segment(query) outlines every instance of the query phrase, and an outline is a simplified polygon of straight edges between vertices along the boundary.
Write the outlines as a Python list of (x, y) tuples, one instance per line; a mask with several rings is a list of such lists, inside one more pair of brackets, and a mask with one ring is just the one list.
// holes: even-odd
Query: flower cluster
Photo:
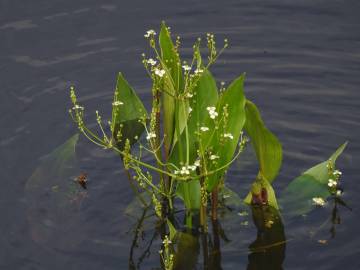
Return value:
[(323, 198), (319, 197), (314, 197), (312, 200), (313, 204), (317, 206), (321, 206), (321, 207), (325, 205), (325, 200)]
[(211, 119), (215, 119), (218, 115), (218, 114), (215, 110), (217, 109), (214, 107), (207, 107), (207, 109), (209, 113)]
[(162, 243), (164, 247), (163, 250), (160, 250), (159, 253), (163, 261), (165, 269), (167, 270), (171, 270), (173, 269), (174, 261), (174, 256), (171, 252), (170, 246), (172, 243), (172, 242), (166, 234)]
[(330, 179), (328, 181), (328, 185), (331, 189), (331, 187), (336, 187), (337, 186), (337, 182), (335, 180), (331, 179)]
[(150, 59), (146, 60), (147, 64), (151, 64), (149, 65), (154, 66), (157, 64), (157, 61), (153, 60), (155, 59), (149, 58)]
[(156, 138), (156, 134), (153, 132), (149, 132), (146, 137), (147, 140), (149, 140), (153, 138)]
[(230, 133), (227, 133), (223, 134), (224, 139), (225, 138), (228, 138), (232, 140), (234, 138), (232, 134)]
[(115, 101), (111, 104), (114, 106), (119, 106), (125, 104), (123, 102), (119, 101)]
[(198, 160), (196, 161), (195, 161), (193, 165), (182, 166), (180, 170), (176, 170), (175, 169), (174, 174), (178, 175), (176, 174), (185, 175), (190, 175), (191, 170), (192, 171), (195, 171), (197, 167), (201, 166), (200, 165), (200, 161)]
[(192, 68), (188, 65), (184, 65), (181, 67), (185, 70), (183, 71), (190, 71), (191, 69)]
[(154, 30), (150, 29), (151, 30), (148, 30), (144, 36), (145, 38), (149, 38), (156, 35), (156, 32)]
[(155, 75), (159, 76), (161, 79), (165, 74), (166, 73), (165, 70), (156, 68), (154, 70)]

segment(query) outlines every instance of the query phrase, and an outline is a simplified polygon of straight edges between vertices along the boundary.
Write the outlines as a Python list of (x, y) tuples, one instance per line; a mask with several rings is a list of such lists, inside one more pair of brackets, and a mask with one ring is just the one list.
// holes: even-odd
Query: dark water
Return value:
[[(141, 96), (148, 101), (150, 81), (146, 79), (140, 56), (147, 46), (142, 34), (149, 28), (157, 29), (161, 20), (166, 20), (176, 34), (183, 36), (183, 47), (189, 49), (197, 36), (206, 32), (214, 32), (221, 39), (227, 36), (231, 46), (221, 58), (213, 71), (218, 80), (228, 82), (242, 72), (247, 71), (246, 95), (258, 104), (268, 126), (278, 135), (284, 146), (284, 165), (274, 187), (280, 193), (292, 179), (311, 166), (325, 159), (344, 141), (349, 140), (350, 144), (337, 164), (343, 172), (344, 199), (354, 208), (352, 212), (340, 207), (341, 224), (336, 227), (336, 236), (325, 244), (319, 244), (318, 239), (329, 239), (331, 223), (327, 223), (314, 233), (331, 214), (331, 207), (316, 211), (305, 221), (301, 218), (286, 222), (287, 245), (283, 269), (360, 269), (359, 200), (360, 187), (358, 173), (360, 146), (359, 102), (360, 96), (360, 5), (358, 1), (282, 1), (278, 0), (258, 1), (108, 1), (83, 0), (71, 1), (32, 1), (0, 0), (0, 233), (0, 269), (127, 269), (131, 244), (134, 236), (132, 229), (136, 221), (125, 216), (124, 210), (133, 197), (118, 158), (81, 140), (77, 150), (81, 158), (78, 170), (88, 171), (90, 182), (88, 195), (81, 203), (78, 214), (62, 214), (64, 220), (48, 226), (60, 226), (60, 232), (51, 235), (51, 241), (41, 241), (32, 232), (25, 189), (26, 183), (44, 156), (77, 132), (67, 113), (69, 106), (68, 87), (76, 84), (82, 102), (86, 104), (90, 123), (95, 123), (93, 111), (99, 109), (105, 117), (110, 117), (110, 108), (116, 73), (122, 71)], [(222, 242), (222, 269), (246, 269), (249, 261), (247, 247), (256, 237), (256, 231), (249, 218), (248, 227), (223, 220), (229, 243)], [(229, 184), (243, 196), (256, 172), (256, 165), (251, 163), (246, 169), (239, 165), (230, 172)], [(144, 258), (141, 265), (143, 270), (159, 267), (158, 254), (159, 240), (154, 240), (154, 245), (149, 256)], [(153, 230), (149, 226), (145, 231), (144, 240), (135, 251), (134, 260), (138, 260), (152, 236)], [(51, 210), (52, 205), (43, 205), (44, 209)], [(183, 56), (189, 56), (189, 50), (184, 50)], [(63, 223), (70, 227), (61, 228)]]

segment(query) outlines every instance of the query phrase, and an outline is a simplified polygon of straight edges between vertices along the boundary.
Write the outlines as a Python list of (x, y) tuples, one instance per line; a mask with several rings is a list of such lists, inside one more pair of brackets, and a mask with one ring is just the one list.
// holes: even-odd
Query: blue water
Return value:
[[(68, 88), (74, 84), (88, 112), (87, 119), (95, 124), (94, 111), (98, 109), (106, 117), (110, 117), (111, 101), (117, 72), (121, 71), (143, 99), (150, 102), (149, 83), (141, 63), (141, 52), (149, 52), (143, 34), (150, 28), (158, 29), (161, 20), (166, 20), (174, 33), (182, 36), (183, 57), (189, 57), (193, 40), (207, 32), (214, 32), (219, 39), (229, 38), (230, 46), (212, 70), (217, 79), (228, 83), (242, 72), (247, 72), (246, 95), (258, 105), (267, 125), (282, 141), (284, 149), (284, 163), (274, 188), (280, 193), (292, 179), (308, 168), (325, 159), (345, 140), (351, 141), (337, 165), (343, 172), (344, 198), (352, 208), (353, 212), (340, 207), (341, 224), (337, 226), (336, 236), (325, 244), (318, 244), (319, 239), (329, 239), (330, 224), (326, 224), (319, 234), (313, 234), (314, 229), (331, 214), (331, 206), (311, 214), (308, 223), (300, 219), (285, 226), (287, 238), (292, 240), (287, 243), (283, 269), (360, 269), (359, 204), (358, 196), (360, 189), (358, 174), (360, 147), (360, 101), (360, 3), (356, 1), (282, 1), (278, 0), (258, 1), (215, 1), (211, 0), (185, 1), (97, 1), (93, 0), (61, 1), (34, 1), (0, 0), (0, 232), (0, 269), (127, 269), (135, 221), (124, 216), (124, 210), (133, 197), (119, 161), (115, 156), (81, 140), (77, 151), (81, 158), (79, 170), (87, 171), (91, 185), (79, 213), (63, 223), (72, 225), (51, 236), (51, 242), (41, 241), (33, 235), (28, 209), (29, 200), (25, 191), (26, 182), (41, 162), (41, 158), (69, 138), (76, 130), (67, 113), (69, 106)], [(256, 238), (256, 231), (249, 218), (249, 226), (225, 227), (230, 243), (222, 242), (222, 269), (246, 269), (248, 262), (247, 246)], [(256, 173), (256, 165), (250, 162), (248, 167), (237, 165), (229, 174), (229, 184), (243, 196)], [(141, 270), (159, 267), (157, 239), (150, 255), (142, 261)], [(140, 242), (139, 251), (153, 235), (150, 227), (146, 230), (145, 242)], [(202, 269), (201, 258), (197, 268)], [(48, 210), (53, 206), (45, 205)]]

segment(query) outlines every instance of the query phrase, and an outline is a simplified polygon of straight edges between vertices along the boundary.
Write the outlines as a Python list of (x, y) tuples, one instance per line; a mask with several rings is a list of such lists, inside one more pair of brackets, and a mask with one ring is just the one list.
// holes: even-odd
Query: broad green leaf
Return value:
[[(168, 29), (164, 22), (163, 22), (161, 26), (161, 30), (159, 36), (159, 43), (161, 51), (162, 65), (166, 72), (166, 74), (164, 77), (164, 85), (163, 100), (162, 104), (163, 106), (164, 128), (164, 132), (166, 135), (164, 143), (165, 143), (166, 150), (170, 152), (172, 144), (174, 134), (175, 126), (175, 101), (174, 97), (180, 92), (180, 89), (183, 89), (182, 74), (180, 59), (177, 51), (176, 51), (173, 43)], [(184, 123), (179, 123), (180, 129), (184, 126)], [(186, 118), (182, 120), (186, 122)]]
[[(144, 131), (144, 126), (139, 121), (139, 119), (146, 118), (147, 114), (146, 110), (143, 104), (134, 91), (120, 72), (118, 75), (114, 98), (112, 114), (112, 122), (113, 138), (116, 142), (119, 148), (123, 149), (126, 139), (129, 139), (131, 144), (134, 144)], [(122, 135), (120, 139), (116, 136), (120, 131)]]
[[(207, 147), (211, 146), (213, 153), (219, 156), (219, 160), (216, 160), (216, 164), (210, 166), (210, 169), (214, 169), (222, 166), (230, 162), (233, 157), (238, 145), (239, 138), (245, 122), (245, 97), (243, 91), (243, 86), (245, 77), (244, 73), (230, 84), (226, 91), (223, 92), (218, 101), (216, 108), (219, 115), (217, 118), (221, 120), (214, 127), (214, 119), (211, 119), (208, 115), (207, 124), (210, 130), (202, 136), (202, 143)], [(225, 169), (212, 175), (207, 178), (207, 188), (210, 192), (219, 182), (224, 173)], [(226, 124), (223, 120), (224, 107), (227, 107), (228, 116)], [(234, 138), (222, 138), (225, 133), (231, 134)]]
[(255, 104), (248, 100), (247, 100), (245, 105), (246, 119), (245, 123), (244, 128), (250, 139), (258, 160), (261, 174), (271, 183), (275, 178), (281, 166), (282, 160), (282, 147), (279, 141), (274, 134), (271, 133), (266, 127)]
[[(186, 135), (186, 130), (183, 131), (181, 137), (180, 136), (182, 148), (180, 148), (180, 142), (176, 143), (170, 157), (170, 161), (178, 166), (180, 166), (181, 161), (185, 164), (187, 155), (186, 150), (187, 141), (186, 137), (188, 134), (189, 156), (189, 164), (193, 164), (197, 156), (197, 149), (199, 146), (198, 137), (195, 132), (199, 132), (198, 130), (199, 126), (204, 125), (204, 121), (208, 116), (208, 111), (205, 109), (209, 106), (213, 106), (217, 103), (218, 95), (216, 83), (210, 72), (205, 71), (199, 80), (196, 87), (194, 89), (194, 94), (190, 101), (190, 106), (192, 109), (187, 123), (188, 129)], [(179, 182), (177, 188), (177, 195), (184, 200), (187, 209), (199, 209), (200, 205), (200, 185), (198, 180), (187, 183), (188, 182)], [(184, 160), (180, 160), (181, 155)], [(179, 153), (181, 149), (183, 153)]]
[(261, 189), (266, 189), (268, 202), (268, 205), (276, 209), (279, 209), (274, 189), (273, 188), (269, 182), (259, 173), (257, 177), (252, 186), (251, 190), (243, 201), (250, 206), (252, 202), (252, 198), (253, 194), (259, 194), (261, 191)]
[(293, 216), (302, 215), (308, 213), (313, 207), (312, 202), (312, 198), (316, 197), (320, 197), (326, 199), (330, 194), (327, 184), (329, 178), (327, 165), (331, 163), (334, 169), (337, 158), (342, 153), (348, 143), (346, 142), (337, 149), (331, 156), (328, 160), (320, 163), (304, 172), (303, 174), (292, 181), (285, 190), (279, 201), (283, 209), (285, 214), (289, 216)]
[(200, 184), (199, 180), (195, 179), (197, 180), (192, 180), (188, 182), (178, 182), (176, 191), (176, 195), (184, 201), (185, 206), (187, 210), (192, 210), (199, 209), (200, 207), (200, 196), (201, 198), (200, 191)]
[[(199, 146), (198, 138), (197, 134), (200, 126), (205, 126), (205, 122), (208, 121), (209, 114), (206, 108), (210, 106), (215, 106), (218, 100), (218, 93), (216, 84), (215, 80), (209, 71), (205, 71), (197, 83), (197, 85), (194, 89), (194, 94), (189, 103), (192, 110), (188, 118), (187, 124), (188, 128), (189, 154), (189, 161), (191, 165), (193, 163), (197, 155), (196, 151)], [(186, 131), (183, 131), (181, 135), (181, 142), (182, 148), (179, 147), (179, 142), (176, 143), (171, 154), (170, 161), (178, 165), (181, 161), (185, 164), (186, 160), (180, 160), (179, 158), (180, 156), (186, 157)], [(179, 151), (182, 150), (181, 156), (179, 152)]]

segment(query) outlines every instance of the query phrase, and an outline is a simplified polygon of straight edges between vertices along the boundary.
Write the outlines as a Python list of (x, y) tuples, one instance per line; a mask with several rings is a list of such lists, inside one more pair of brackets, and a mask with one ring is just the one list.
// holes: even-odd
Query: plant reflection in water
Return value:
[[(182, 232), (178, 231), (173, 246), (177, 246), (174, 255), (174, 269), (178, 270), (193, 269), (210, 269), (208, 270), (222, 269), (222, 261), (221, 242), (228, 243), (232, 239), (228, 239), (223, 228), (219, 220), (212, 220), (207, 234), (196, 230), (184, 229)], [(282, 269), (282, 264), (285, 258), (286, 239), (283, 224), (279, 212), (274, 208), (267, 206), (251, 206), (253, 222), (257, 229), (257, 237), (255, 241), (250, 244), (247, 252), (249, 252), (247, 269)], [(139, 241), (145, 241), (144, 233), (142, 228), (149, 212), (149, 208), (145, 208), (134, 230), (134, 236), (130, 251), (129, 260), (129, 269), (140, 269), (141, 265), (148, 256), (156, 250), (157, 244), (151, 248), (152, 244), (161, 236), (166, 235), (165, 224), (159, 224), (138, 257), (135, 259), (135, 249), (140, 247)], [(198, 216), (192, 216), (193, 224), (198, 224)], [(238, 251), (243, 253), (243, 250)]]

